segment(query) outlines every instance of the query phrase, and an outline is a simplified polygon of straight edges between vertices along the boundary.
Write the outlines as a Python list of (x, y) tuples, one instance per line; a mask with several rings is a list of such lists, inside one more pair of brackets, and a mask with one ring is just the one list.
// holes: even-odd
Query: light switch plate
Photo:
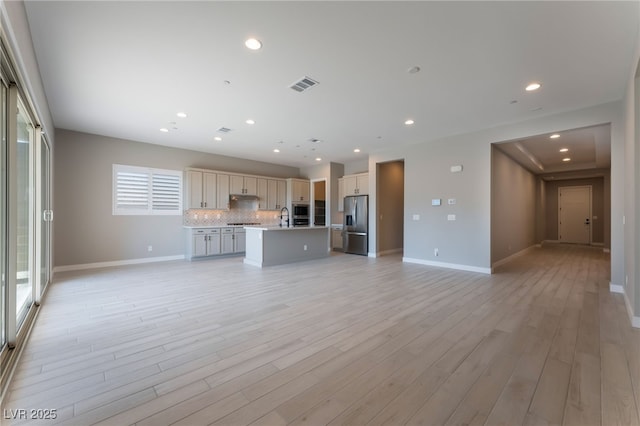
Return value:
[(451, 205), (455, 205), (456, 203), (456, 199), (454, 198), (449, 198), (448, 200), (448, 204)]
[(447, 220), (450, 221), (455, 221), (456, 219), (456, 215), (454, 214), (450, 214), (447, 216)]
[(462, 172), (463, 168), (463, 166), (461, 165), (454, 165), (456, 166), (451, 166), (450, 169), (451, 173), (457, 173)]
[(420, 220), (420, 215), (418, 214), (413, 214), (412, 218), (415, 222), (416, 221)]
[(441, 204), (441, 199), (432, 199), (432, 206), (440, 206)]

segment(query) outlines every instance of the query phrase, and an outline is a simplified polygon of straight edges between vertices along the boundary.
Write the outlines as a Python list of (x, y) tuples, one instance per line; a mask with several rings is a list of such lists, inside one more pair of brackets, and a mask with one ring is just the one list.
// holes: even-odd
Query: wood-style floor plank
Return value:
[(56, 274), (2, 406), (3, 413), (24, 409), (56, 409), (57, 419), (45, 421), (3, 418), (2, 425), (52, 424), (75, 425), (272, 425), (398, 425), (403, 424), (464, 425), (636, 425), (640, 423), (640, 331), (630, 327), (623, 296), (609, 292), (609, 256), (598, 248), (552, 245), (528, 251), (489, 275), (402, 263), (399, 255), (376, 258), (338, 254), (322, 260), (260, 269), (243, 264), (241, 257), (192, 262), (180, 261)]

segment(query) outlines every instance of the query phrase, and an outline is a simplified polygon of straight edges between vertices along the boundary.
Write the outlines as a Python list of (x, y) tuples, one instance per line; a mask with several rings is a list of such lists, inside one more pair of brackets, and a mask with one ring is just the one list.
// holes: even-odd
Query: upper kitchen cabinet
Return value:
[(229, 209), (230, 183), (230, 175), (224, 174), (217, 174), (217, 199), (218, 209), (227, 210)]
[(238, 194), (249, 195), (258, 195), (257, 190), (257, 179), (256, 177), (236, 175), (231, 175), (230, 184), (230, 193), (234, 195)]
[(360, 174), (348, 175), (343, 176), (344, 191), (344, 196), (357, 195), (368, 195), (368, 173), (361, 173)]
[[(273, 179), (267, 179), (267, 193), (266, 210), (279, 210), (286, 206), (286, 181)], [(260, 205), (262, 205), (262, 198), (260, 201)]]
[(291, 178), (287, 180), (287, 187), (288, 197), (292, 205), (293, 204), (299, 203), (306, 204), (310, 204), (310, 184), (309, 180)]
[(185, 194), (186, 198), (185, 203), (186, 209), (198, 209), (202, 208), (217, 209), (217, 174), (196, 170), (186, 170), (186, 189)]
[(344, 209), (344, 198), (345, 194), (344, 185), (344, 178), (339, 178), (338, 181), (338, 211), (343, 213)]

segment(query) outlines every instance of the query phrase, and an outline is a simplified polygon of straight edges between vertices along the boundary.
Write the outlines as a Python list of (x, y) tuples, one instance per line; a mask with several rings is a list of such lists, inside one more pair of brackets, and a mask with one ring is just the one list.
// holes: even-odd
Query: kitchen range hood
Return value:
[(248, 210), (258, 210), (259, 206), (259, 197), (255, 195), (239, 194), (231, 194), (229, 197), (229, 209)]
[(232, 194), (228, 197), (230, 197), (230, 201), (258, 201), (259, 199), (260, 198), (256, 195), (238, 194)]

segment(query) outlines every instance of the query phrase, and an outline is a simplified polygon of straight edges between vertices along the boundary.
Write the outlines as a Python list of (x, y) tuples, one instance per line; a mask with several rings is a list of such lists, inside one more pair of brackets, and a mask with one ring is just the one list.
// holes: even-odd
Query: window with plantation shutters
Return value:
[(178, 171), (147, 168), (113, 164), (113, 215), (182, 215), (182, 172)]

